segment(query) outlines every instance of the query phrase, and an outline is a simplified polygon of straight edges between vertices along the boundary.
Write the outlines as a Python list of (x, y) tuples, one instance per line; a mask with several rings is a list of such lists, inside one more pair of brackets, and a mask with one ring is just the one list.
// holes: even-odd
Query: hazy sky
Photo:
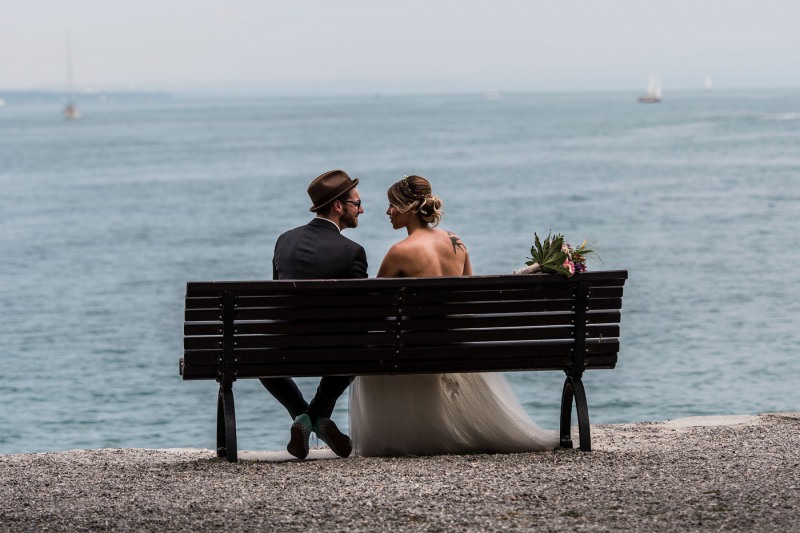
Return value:
[(665, 88), (701, 88), (706, 75), (713, 77), (715, 88), (800, 87), (800, 0), (672, 0), (657, 2), (642, 0), (497, 0), (478, 2), (462, 0), (347, 1), (293, 0), (0, 0), (0, 89), (66, 88), (66, 33), (70, 35), (76, 89), (85, 90), (141, 88), (165, 90), (198, 89), (335, 91), (584, 90), (644, 90), (650, 70), (659, 70)]

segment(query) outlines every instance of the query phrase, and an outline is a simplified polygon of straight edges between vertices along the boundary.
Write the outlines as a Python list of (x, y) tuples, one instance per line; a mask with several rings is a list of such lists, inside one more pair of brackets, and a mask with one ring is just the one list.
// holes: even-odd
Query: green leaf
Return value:
[(534, 245), (531, 249), (531, 261), (539, 264), (543, 272), (560, 274), (570, 276), (569, 272), (563, 265), (567, 258), (562, 249), (564, 238), (562, 234), (553, 235), (551, 230), (543, 241), (542, 241), (535, 232), (535, 238)]

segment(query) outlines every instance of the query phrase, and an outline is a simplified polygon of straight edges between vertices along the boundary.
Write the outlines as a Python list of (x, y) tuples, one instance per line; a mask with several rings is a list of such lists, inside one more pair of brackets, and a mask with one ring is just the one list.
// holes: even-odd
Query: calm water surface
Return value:
[[(372, 276), (390, 244), (404, 236), (393, 231), (385, 215), (385, 189), (404, 174), (426, 175), (445, 202), (444, 228), (457, 231), (468, 244), (476, 274), (507, 273), (524, 264), (535, 233), (562, 232), (575, 243), (587, 237), (602, 254), (590, 269), (629, 269), (622, 323), (622, 347), (617, 370), (590, 372), (585, 379), (592, 423), (656, 420), (695, 415), (800, 410), (798, 239), (800, 226), (800, 91), (676, 93), (659, 105), (638, 105), (633, 94), (512, 94), (501, 100), (485, 100), (482, 95), (276, 99), (107, 98), (82, 101), (83, 119), (68, 123), (59, 118), (59, 100), (10, 100), (0, 111), (0, 292), (2, 296), (0, 366), (0, 454), (103, 447), (214, 447), (216, 383), (182, 381), (177, 372), (182, 349), (182, 297), (187, 280), (269, 279), (272, 248), (280, 232), (309, 221), (306, 185), (320, 172), (341, 167), (360, 178), (365, 210), (358, 228), (346, 234), (366, 247)], [(240, 449), (283, 449), (290, 419), (256, 380), (235, 383)], [(557, 427), (562, 375), (555, 373), (508, 374), (531, 416), (545, 427)], [(346, 428), (346, 395), (340, 401), (334, 417)], [(312, 392), (316, 381), (305, 379), (302, 387)]]

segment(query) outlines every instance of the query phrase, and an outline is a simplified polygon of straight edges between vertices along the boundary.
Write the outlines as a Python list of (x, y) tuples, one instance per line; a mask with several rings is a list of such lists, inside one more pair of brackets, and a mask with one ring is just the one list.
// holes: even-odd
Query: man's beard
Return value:
[(356, 228), (358, 224), (358, 215), (351, 215), (348, 213), (344, 213), (340, 218), (343, 228)]

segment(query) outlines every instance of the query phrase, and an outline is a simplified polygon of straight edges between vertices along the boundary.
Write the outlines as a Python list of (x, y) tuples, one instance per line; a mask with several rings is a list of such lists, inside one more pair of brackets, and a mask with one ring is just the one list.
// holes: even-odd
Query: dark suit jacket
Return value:
[(319, 218), (315, 218), (306, 225), (287, 231), (277, 239), (273, 260), (273, 279), (343, 279), (368, 277), (366, 254), (364, 248), (341, 234), (334, 223)]

